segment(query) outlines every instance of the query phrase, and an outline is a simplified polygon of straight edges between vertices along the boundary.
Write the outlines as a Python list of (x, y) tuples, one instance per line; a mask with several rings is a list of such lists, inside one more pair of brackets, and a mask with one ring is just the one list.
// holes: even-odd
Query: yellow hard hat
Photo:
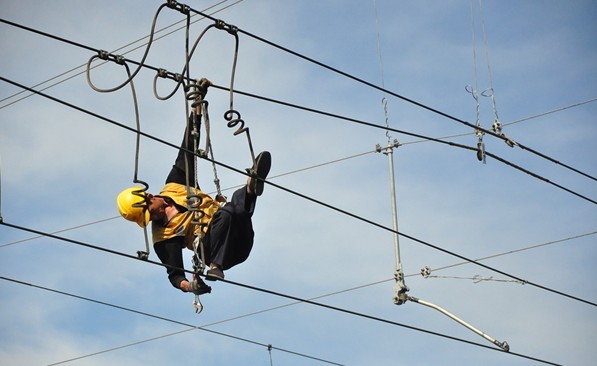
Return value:
[(145, 205), (146, 194), (143, 188), (139, 187), (132, 187), (126, 189), (119, 193), (116, 200), (118, 209), (122, 217), (129, 221), (136, 222), (141, 227), (146, 227), (150, 220), (150, 215)]

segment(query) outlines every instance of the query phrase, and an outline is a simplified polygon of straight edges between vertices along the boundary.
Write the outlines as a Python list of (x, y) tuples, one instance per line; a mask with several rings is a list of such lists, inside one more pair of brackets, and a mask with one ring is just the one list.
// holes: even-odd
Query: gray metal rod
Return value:
[(509, 351), (509, 346), (507, 342), (500, 342), (461, 319), (456, 316), (448, 311), (439, 306), (429, 302), (410, 296), (406, 297), (409, 300), (434, 309), (440, 312), (449, 317), (490, 342), (496, 345), (502, 349), (507, 352)]

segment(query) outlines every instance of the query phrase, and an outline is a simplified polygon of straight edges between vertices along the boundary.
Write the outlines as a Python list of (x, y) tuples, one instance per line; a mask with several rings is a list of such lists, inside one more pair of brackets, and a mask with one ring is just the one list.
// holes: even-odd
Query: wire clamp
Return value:
[(184, 78), (182, 74), (169, 72), (168, 70), (161, 68), (160, 67), (157, 71), (157, 77), (171, 79), (179, 83), (182, 82)]
[(98, 53), (98, 58), (105, 61), (112, 61), (120, 65), (124, 65), (126, 61), (125, 57), (121, 55), (114, 55), (104, 50), (99, 50)]
[(426, 266), (422, 268), (420, 272), (423, 277), (428, 279), (431, 274), (431, 268), (428, 266)]
[(99, 50), (98, 53), (98, 57), (103, 60), (108, 60), (109, 56), (110, 55), (108, 51), (103, 50)]
[(149, 256), (149, 253), (144, 251), (137, 251), (138, 260), (139, 259), (145, 261), (147, 261)]
[(496, 119), (493, 124), (492, 127), (493, 132), (504, 139), (504, 141), (510, 148), (514, 147), (516, 143), (505, 135), (502, 130), (502, 125), (500, 121)]
[(167, 0), (167, 6), (172, 9), (175, 10), (177, 10), (183, 14), (188, 15), (190, 12), (190, 7), (187, 5), (178, 3), (177, 1), (173, 0)]
[(236, 35), (238, 32), (238, 27), (228, 24), (222, 20), (220, 19), (219, 19), (215, 21), (215, 27), (218, 29), (227, 31), (228, 33), (232, 35)]

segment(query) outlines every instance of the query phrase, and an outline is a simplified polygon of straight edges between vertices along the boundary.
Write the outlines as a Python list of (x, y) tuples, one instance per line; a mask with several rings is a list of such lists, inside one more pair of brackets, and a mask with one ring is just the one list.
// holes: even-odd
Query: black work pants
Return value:
[(256, 200), (256, 196), (246, 193), (246, 186), (243, 187), (234, 192), (231, 201), (217, 211), (212, 218), (206, 234), (203, 239), (206, 265), (217, 264), (224, 270), (226, 270), (245, 261), (248, 257), (253, 246), (254, 234), (251, 219), (255, 208)]

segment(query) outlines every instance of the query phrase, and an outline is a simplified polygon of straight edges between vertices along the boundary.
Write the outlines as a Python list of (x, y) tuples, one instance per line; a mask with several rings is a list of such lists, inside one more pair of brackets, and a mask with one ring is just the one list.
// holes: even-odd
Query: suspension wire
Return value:
[[(379, 22), (377, 2), (376, 0), (373, 0), (374, 13), (375, 17), (375, 26), (376, 32), (378, 57), (379, 61), (380, 69), (380, 73), (382, 86), (385, 90), (385, 83), (383, 59), (382, 55), (381, 46), (380, 27)], [(383, 94), (381, 102), (384, 110), (384, 118), (386, 127), (389, 128), (389, 120), (387, 106), (387, 98)], [(392, 138), (388, 129), (386, 129), (386, 136), (389, 146), (391, 143)]]
[(478, 88), (477, 56), (476, 49), (475, 24), (474, 18), (473, 0), (470, 0), (471, 23), (472, 43), (473, 69), (473, 86), (467, 85), (464, 89), (469, 93), (470, 93), (475, 102), (476, 108), (476, 120), (475, 124), (477, 127), (474, 132), (477, 137), (477, 157), (480, 162), (486, 163), (485, 145), (483, 141), (484, 132), (482, 131), (480, 111), (480, 106)]
[[(147, 210), (146, 193), (149, 188), (149, 184), (138, 177), (139, 163), (141, 130), (140, 117), (137, 95), (133, 80), (135, 76), (131, 72), (127, 62), (122, 58), (117, 57), (115, 61), (120, 65), (124, 65), (127, 76), (127, 81), (119, 86), (114, 88), (103, 89), (95, 86), (91, 80), (90, 73), (90, 68), (91, 64), (95, 59), (99, 58), (107, 60), (109, 57), (102, 53), (95, 55), (90, 58), (87, 65), (87, 70), (86, 74), (88, 85), (94, 90), (101, 93), (109, 93), (117, 90), (128, 84), (130, 85), (133, 102), (135, 116), (136, 136), (135, 151), (134, 166), (133, 183), (137, 185), (141, 185), (141, 187), (137, 186), (131, 193), (140, 200), (132, 204), (132, 206), (142, 208), (142, 215), (145, 215)], [(148, 237), (147, 224), (143, 228), (145, 247), (145, 251), (137, 251), (137, 255), (142, 259), (147, 259), (150, 252), (149, 235)], [(143, 58), (147, 57), (148, 48)], [(138, 67), (135, 72), (137, 72), (141, 69)], [(155, 18), (153, 26), (155, 27)]]
[[(508, 161), (494, 154), (488, 152), (484, 152), (489, 156), (511, 167), (521, 171), (535, 178), (545, 182), (592, 203), (597, 205), (597, 202), (589, 198), (563, 186), (553, 182), (548, 179)], [(46, 94), (32, 89), (15, 82), (9, 80), (0, 76), (0, 80), (7, 82), (20, 87), (25, 88), (47, 98), (55, 101), (59, 103), (73, 108), (103, 120), (119, 126), (123, 128), (130, 129), (122, 124), (109, 119), (59, 99), (50, 96)], [(407, 134), (423, 138), (456, 147), (476, 151), (477, 149), (472, 147), (447, 141), (440, 140), (435, 138), (427, 137), (411, 133)], [(385, 127), (366, 122), (348, 118), (341, 118), (343, 119), (378, 128), (385, 128)], [(178, 148), (178, 147), (158, 138), (142, 133), (145, 136), (152, 139), (166, 144), (173, 147)], [(202, 158), (218, 165), (226, 166), (210, 158), (201, 156)], [(340, 118), (341, 117), (324, 112), (321, 113), (324, 114)], [(390, 130), (402, 133), (406, 133), (392, 128)]]
[(273, 348), (271, 344), (270, 343), (267, 347), (268, 353), (269, 351), (270, 366), (273, 366), (272, 352), (272, 348)]
[[(486, 60), (488, 72), (488, 76), (490, 87), (488, 90), (490, 93), (490, 95), (484, 94), (482, 93), (483, 96), (491, 97), (495, 123), (501, 127), (501, 123), (498, 116), (497, 107), (495, 96), (495, 92), (493, 84), (493, 76), (489, 54), (489, 49), (487, 39), (487, 34), (485, 26), (485, 20), (483, 12), (482, 0), (478, 0), (479, 2), (479, 10), (481, 21), (481, 23)], [(494, 132), (498, 132), (496, 128), (494, 124)]]
[[(379, 90), (411, 104), (472, 128), (477, 129), (477, 127), (471, 123), (455, 117), (403, 96), (339, 70), (284, 47), (230, 25), (224, 23), (223, 27), (226, 26), (233, 29), (238, 33), (242, 33), (257, 40), (284, 51), (334, 72), (372, 88)], [(526, 146), (518, 142), (515, 142), (499, 133), (494, 132), (486, 129), (480, 129), (481, 132), (488, 134), (503, 140), (507, 143), (534, 154), (593, 180), (597, 181), (597, 178), (594, 177)], [(104, 52), (85, 45), (25, 26), (4, 19), (0, 19), (1, 22), (29, 31), (60, 41), (95, 52)], [(127, 61), (153, 70), (157, 72), (163, 72), (164, 70), (134, 61), (130, 60), (125, 60)], [(221, 24), (222, 22), (205, 13), (189, 8), (189, 10)], [(108, 57), (119, 58), (113, 55), (108, 54)]]
[[(77, 295), (71, 293), (50, 288), (18, 280), (0, 276), (0, 279), (11, 282), (66, 296), (98, 304), (117, 309), (140, 315), (192, 328), (194, 330), (202, 330), (217, 335), (264, 347), (268, 349), (273, 348), (277, 350), (305, 358), (319, 361), (325, 363), (337, 365), (341, 365), (341, 364), (315, 357), (281, 348), (274, 347), (270, 344), (265, 344), (245, 338), (240, 337), (194, 325), (169, 318), (114, 304), (86, 297)], [(50, 366), (61, 364), (75, 360), (76, 359), (71, 359), (51, 364)]]
[[(507, 354), (548, 364), (557, 365), (557, 364), (522, 354), (517, 353), (504, 350), (490, 346), (432, 331), (381, 318), (370, 315), (325, 304), (320, 303), (281, 293), (224, 279), (222, 282), (269, 294), (294, 300), (350, 315), (380, 322), (401, 327), (412, 330), (464, 343)], [(77, 298), (105, 305), (167, 321), (208, 331), (212, 333), (224, 335), (225, 334), (165, 318), (103, 302), (63, 292), (0, 276), (0, 279), (6, 280)], [(47, 234), (48, 237), (99, 250), (133, 259), (137, 259), (136, 257), (123, 253), (89, 244), (74, 240), (55, 236)], [(36, 233), (42, 233), (32, 229), (4, 223), (0, 224), (19, 229)], [(143, 262), (168, 267), (173, 267), (149, 260)], [(268, 346), (257, 342), (241, 339), (250, 343), (256, 344), (267, 347)], [(226, 335), (231, 338), (240, 339), (234, 336)], [(177, 268), (188, 273), (187, 269)], [(283, 349), (275, 348), (281, 350)]]

